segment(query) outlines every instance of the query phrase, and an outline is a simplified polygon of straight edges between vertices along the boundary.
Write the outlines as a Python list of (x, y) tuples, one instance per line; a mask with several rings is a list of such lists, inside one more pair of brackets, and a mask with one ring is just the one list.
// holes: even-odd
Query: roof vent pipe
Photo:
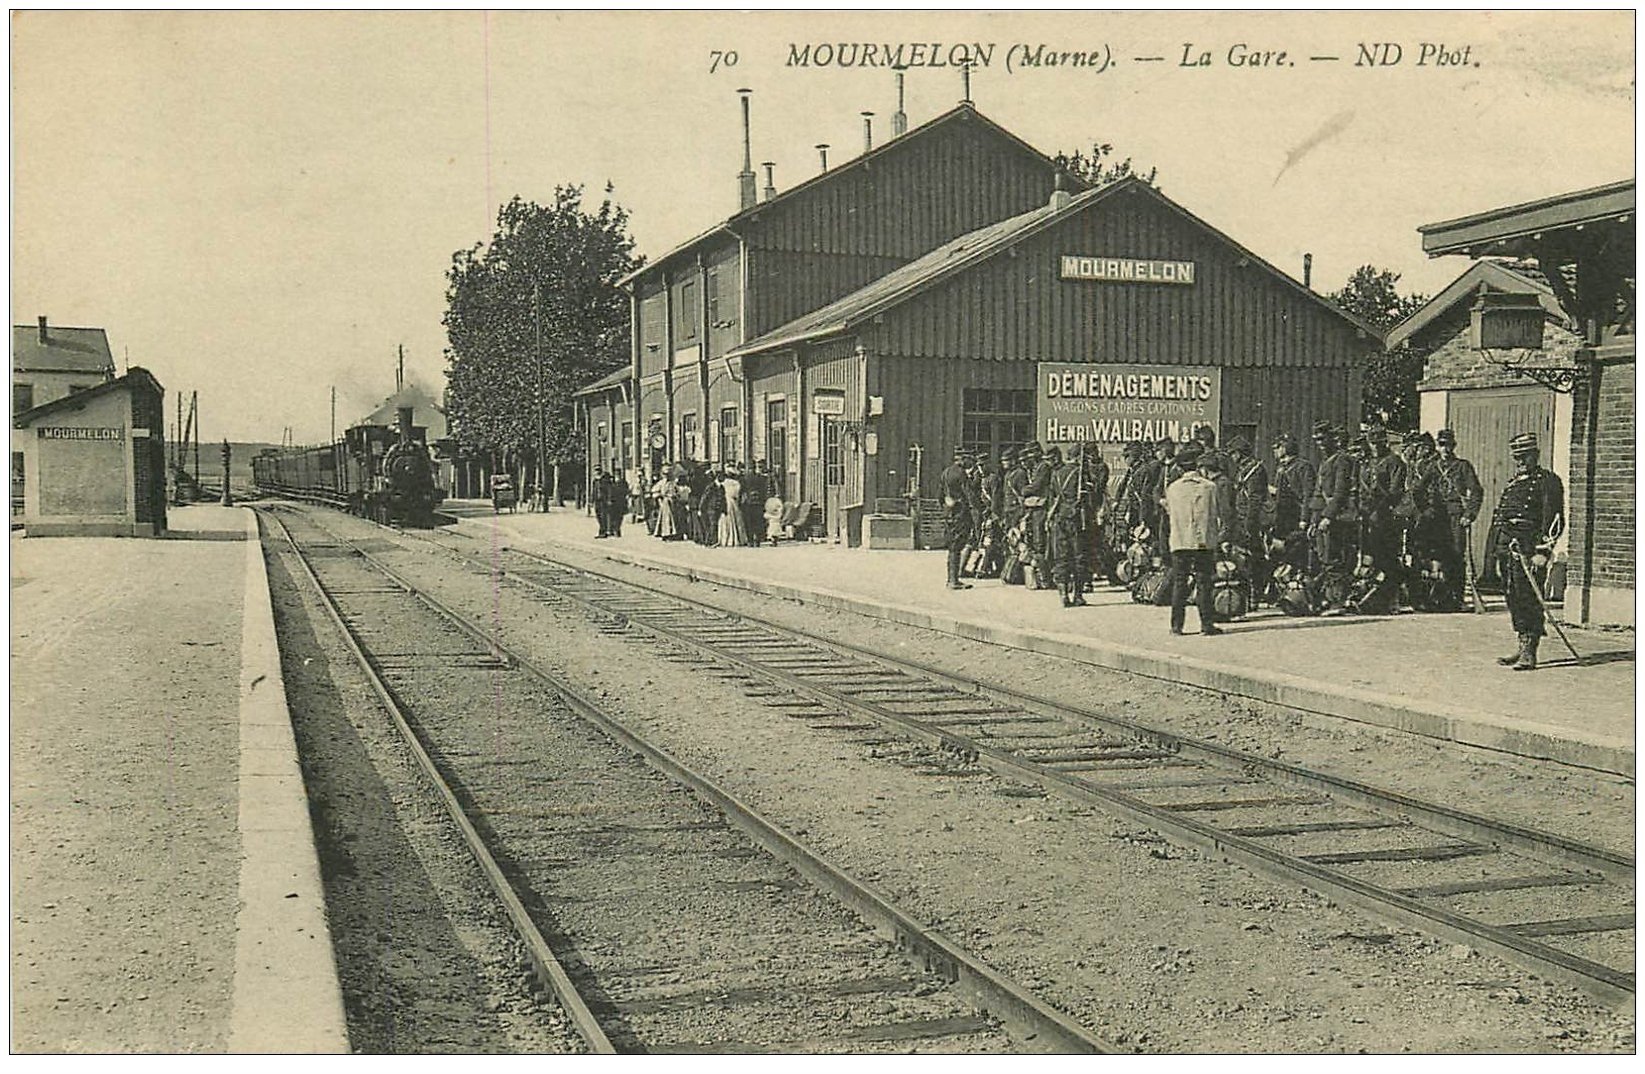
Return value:
[(815, 146), (819, 153), (820, 171), (826, 171), (828, 167), (827, 151), (831, 146), (827, 143), (820, 143)]
[(904, 82), (905, 76), (903, 71), (899, 70), (896, 73), (897, 97), (897, 109), (892, 118), (892, 134), (893, 138), (903, 135), (907, 130), (907, 117), (905, 111), (905, 91)]
[(1054, 188), (1049, 203), (1050, 209), (1059, 210), (1069, 205), (1072, 199), (1072, 195), (1067, 189), (1066, 174), (1059, 169), (1055, 175)]
[(765, 171), (765, 184), (762, 194), (762, 201), (770, 201), (775, 197), (776, 191), (774, 185), (774, 162), (766, 161), (761, 164)]
[(961, 67), (963, 91), (962, 104), (967, 105), (973, 104), (971, 93), (971, 86), (970, 79), (972, 64), (968, 59)]
[(1305, 253), (1303, 257), (1303, 284), (1305, 288), (1311, 290), (1311, 281), (1313, 257), (1312, 253)]
[(744, 157), (742, 171), (738, 173), (739, 205), (740, 209), (748, 209), (756, 203), (756, 177), (752, 166), (750, 103), (751, 89), (742, 88), (737, 91), (741, 98), (743, 125), (743, 141)]
[(49, 344), (48, 319), (46, 315), (40, 315), (38, 318), (38, 342), (42, 345)]
[(863, 117), (864, 145), (864, 152), (866, 153), (872, 150), (873, 146), (872, 121), (874, 114), (872, 111), (865, 111), (861, 113)]

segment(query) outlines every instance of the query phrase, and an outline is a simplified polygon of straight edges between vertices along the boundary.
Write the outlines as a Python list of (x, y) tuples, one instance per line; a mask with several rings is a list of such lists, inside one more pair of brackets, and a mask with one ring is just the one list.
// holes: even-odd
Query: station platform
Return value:
[(347, 1052), (348, 1040), (308, 810), (286, 703), (265, 567), (250, 510), (193, 504), (169, 510), (172, 533), (159, 539), (11, 537), (11, 1046), (13, 1053)]
[(620, 562), (640, 564), (719, 584), (849, 610), (911, 625), (1473, 746), (1632, 776), (1635, 770), (1634, 633), (1566, 629), (1584, 660), (1579, 666), (1551, 630), (1540, 650), (1542, 669), (1515, 674), (1495, 662), (1516, 643), (1500, 600), (1486, 613), (1292, 619), (1268, 608), (1225, 627), (1222, 637), (1169, 636), (1167, 609), (1137, 606), (1125, 591), (1099, 586), (1086, 608), (1063, 609), (1056, 595), (979, 579), (969, 590), (947, 590), (943, 552), (871, 550), (791, 541), (758, 548), (716, 548), (656, 540), (640, 524), (627, 523), (622, 538), (597, 540), (594, 518), (577, 508), (495, 515), (487, 501), (447, 501), (443, 508), (463, 527), (489, 527), (526, 547), (533, 541), (576, 548)]

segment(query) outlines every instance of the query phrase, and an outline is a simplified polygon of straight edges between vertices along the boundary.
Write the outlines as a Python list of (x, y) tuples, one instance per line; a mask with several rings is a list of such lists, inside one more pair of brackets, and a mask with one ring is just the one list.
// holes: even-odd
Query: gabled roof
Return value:
[(1547, 313), (1565, 322), (1567, 318), (1541, 270), (1498, 261), (1482, 260), (1471, 266), (1408, 318), (1390, 330), (1385, 341), (1385, 349), (1390, 351), (1410, 340), (1461, 302), (1471, 300), (1478, 292), (1482, 284), (1495, 291), (1518, 294), (1534, 294)]
[[(626, 285), (716, 235), (737, 236), (739, 226), (758, 214), (788, 199), (832, 181), (858, 165), (874, 162), (890, 152), (898, 151), (915, 139), (962, 119), (974, 121), (1024, 152), (1040, 159), (1050, 168), (1057, 167), (1052, 159), (979, 111), (969, 102), (963, 102), (948, 111), (856, 157), (842, 162), (793, 187), (778, 193), (771, 199), (740, 210), (729, 218), (671, 249), (618, 281), (619, 286)], [(1077, 190), (1087, 186), (1080, 178), (1068, 174), (1065, 179)]]
[(13, 325), (12, 350), (14, 372), (50, 372), (91, 373), (113, 377), (115, 365), (105, 331), (101, 328), (47, 325), (47, 343), (40, 343), (38, 325)]
[(397, 409), (403, 406), (412, 406), (416, 421), (416, 412), (431, 410), (444, 417), (445, 410), (434, 394), (417, 382), (408, 380), (398, 391), (386, 398), (356, 425), (393, 425), (397, 420)]
[(573, 393), (574, 397), (598, 394), (602, 392), (621, 385), (631, 380), (632, 371), (629, 367), (624, 366), (604, 376)]
[(1537, 236), (1541, 233), (1578, 227), (1601, 221), (1628, 222), (1635, 208), (1634, 181), (1630, 179), (1515, 205), (1496, 208), (1454, 219), (1418, 226), (1424, 251), (1431, 256), (1464, 252), (1472, 256), (1488, 252), (1513, 253), (1510, 245), (1514, 240)]
[(131, 367), (125, 375), (51, 401), (13, 415), (13, 428), (23, 428), (42, 418), (63, 411), (80, 408), (94, 399), (128, 388), (146, 388), (156, 393), (163, 393), (163, 386), (143, 367)]
[(1198, 218), (1141, 179), (1133, 176), (1072, 196), (1064, 207), (1048, 204), (963, 235), (837, 301), (798, 318), (728, 352), (727, 357), (745, 356), (840, 334), (933, 287), (957, 273), (998, 254), (1037, 234), (1126, 190), (1144, 193), (1203, 229), (1215, 234), (1251, 263), (1267, 270), (1277, 279), (1380, 342), (1382, 332), (1309, 289)]

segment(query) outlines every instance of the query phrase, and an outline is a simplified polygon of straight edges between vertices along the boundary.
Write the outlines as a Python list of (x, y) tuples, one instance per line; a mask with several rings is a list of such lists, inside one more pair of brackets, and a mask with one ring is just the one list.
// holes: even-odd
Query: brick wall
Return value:
[[(1568, 593), (1579, 593), (1588, 581), (1597, 588), (1634, 589), (1635, 517), (1635, 358), (1632, 352), (1600, 359), (1594, 366), (1598, 382), (1596, 416), (1592, 378), (1585, 378), (1573, 392), (1573, 425), (1569, 503), (1571, 560)], [(1592, 551), (1591, 580), (1587, 576), (1590, 518)], [(1591, 439), (1593, 479), (1589, 481)]]
[(1535, 352), (1520, 350), (1494, 350), (1489, 354), (1471, 348), (1469, 303), (1458, 303), (1451, 311), (1428, 326), (1412, 344), (1419, 347), (1435, 345), (1426, 362), (1419, 390), (1435, 390), (1523, 386), (1531, 381), (1502, 367), (1504, 361), (1533, 366), (1570, 366), (1581, 343), (1580, 337), (1551, 318), (1545, 324), (1543, 349)]

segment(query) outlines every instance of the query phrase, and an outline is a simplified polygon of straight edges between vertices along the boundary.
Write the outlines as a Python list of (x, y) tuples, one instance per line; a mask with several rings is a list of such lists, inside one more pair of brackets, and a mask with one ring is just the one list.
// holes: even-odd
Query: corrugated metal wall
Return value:
[(848, 160), (836, 165), (834, 178), (805, 196), (776, 203), (756, 216), (748, 230), (750, 245), (763, 248), (843, 254), (894, 256), (910, 261), (950, 238), (1045, 203), (1055, 180), (1051, 164), (964, 111), (951, 119), (907, 139), (868, 162)]
[[(1121, 192), (925, 294), (889, 312), (874, 339), (879, 351), (909, 356), (967, 355), (1016, 360), (1205, 364), (1225, 367), (1331, 367), (1338, 371), (1358, 364), (1379, 345), (1309, 296), (1242, 256), (1237, 248), (1139, 190)], [(1060, 257), (1066, 255), (1188, 261), (1195, 264), (1195, 283), (1186, 285), (1060, 279)]]
[(752, 339), (858, 289), (905, 263), (904, 259), (882, 256), (825, 254), (810, 252), (758, 249), (749, 249), (750, 329), (748, 338)]
[(917, 443), (922, 448), (919, 488), (925, 496), (935, 495), (938, 476), (951, 460), (951, 453), (962, 440), (964, 395), (965, 388), (1033, 388), (1035, 369), (1030, 363), (957, 358), (938, 360), (877, 355), (870, 358), (868, 394), (884, 396), (884, 415), (868, 419), (868, 430), (877, 434), (878, 452), (868, 468), (868, 498), (903, 496), (912, 467), (910, 448)]

